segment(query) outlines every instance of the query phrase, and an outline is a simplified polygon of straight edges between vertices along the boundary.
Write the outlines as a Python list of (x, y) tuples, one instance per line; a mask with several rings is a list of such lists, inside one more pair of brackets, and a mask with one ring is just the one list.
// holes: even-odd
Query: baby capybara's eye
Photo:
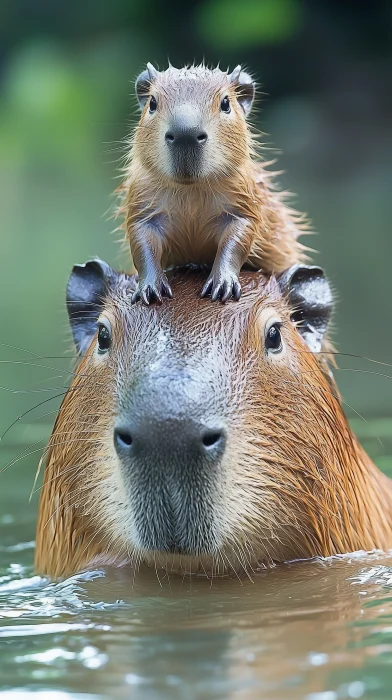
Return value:
[(280, 329), (280, 323), (275, 323), (270, 326), (266, 334), (265, 341), (265, 347), (267, 351), (275, 352), (276, 353), (282, 351), (282, 339)]
[(230, 101), (227, 95), (222, 100), (220, 106), (221, 111), (225, 112), (226, 113), (230, 113), (231, 110)]
[(149, 109), (150, 113), (152, 113), (156, 111), (157, 107), (157, 101), (155, 97), (153, 96), (151, 96), (149, 104)]
[(100, 353), (104, 353), (109, 349), (111, 344), (112, 338), (111, 332), (107, 326), (103, 324), (99, 324), (98, 331), (98, 349)]

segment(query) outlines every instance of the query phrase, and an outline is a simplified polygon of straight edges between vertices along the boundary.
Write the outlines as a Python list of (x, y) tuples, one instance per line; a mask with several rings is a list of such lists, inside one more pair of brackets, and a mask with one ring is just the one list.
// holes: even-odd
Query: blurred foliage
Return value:
[(300, 19), (300, 4), (295, 0), (244, 0), (240, 2), (236, 0), (213, 0), (208, 3), (202, 3), (197, 18), (197, 25), (201, 37), (217, 48), (241, 49), (259, 45), (260, 43), (281, 42), (290, 38), (299, 27)]
[[(273, 147), (283, 148), (277, 167), (287, 169), (279, 178), (282, 185), (298, 193), (297, 205), (310, 214), (320, 235), (307, 241), (320, 252), (314, 259), (325, 266), (337, 293), (338, 305), (335, 320), (335, 340), (340, 350), (391, 363), (392, 330), (389, 310), (392, 291), (390, 225), (392, 214), (392, 7), (389, 1), (315, 0), (169, 0), (126, 0), (49, 3), (42, 0), (9, 0), (0, 6), (0, 242), (1, 316), (0, 359), (45, 364), (53, 369), (17, 364), (0, 364), (0, 433), (21, 412), (58, 393), (66, 385), (71, 345), (64, 305), (64, 290), (72, 265), (96, 254), (117, 266), (128, 264), (108, 215), (129, 129), (137, 114), (133, 91), (134, 78), (149, 59), (164, 68), (168, 57), (175, 65), (203, 59), (233, 68), (238, 62), (248, 66), (265, 92), (254, 121), (265, 133), (266, 157), (278, 155)], [(346, 403), (365, 415), (390, 415), (392, 410), (390, 368), (340, 357), (337, 377)], [(47, 362), (4, 345), (8, 344), (45, 356), (62, 356)], [(47, 404), (24, 420), (54, 410), (59, 401)], [(7, 439), (24, 440), (20, 422)], [(15, 395), (6, 389), (28, 392)]]

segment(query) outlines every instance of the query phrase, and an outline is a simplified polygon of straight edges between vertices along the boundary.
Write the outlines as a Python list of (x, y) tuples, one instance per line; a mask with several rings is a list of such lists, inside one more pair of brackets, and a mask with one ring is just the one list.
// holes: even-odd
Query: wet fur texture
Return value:
[[(135, 286), (134, 278), (120, 277), (105, 301), (103, 315), (112, 322), (113, 346), (105, 359), (97, 355), (95, 338), (78, 366), (70, 388), (61, 407), (48, 447), (37, 529), (35, 566), (38, 573), (59, 577), (104, 564), (138, 566), (141, 562), (178, 573), (241, 574), (285, 560), (392, 546), (392, 494), (389, 480), (376, 468), (352, 434), (322, 357), (310, 353), (291, 318), (291, 311), (274, 278), (266, 279), (260, 273), (244, 272), (240, 275), (244, 293), (239, 302), (217, 307), (197, 297), (202, 274), (176, 273), (171, 280), (176, 300), (151, 309), (131, 305), (130, 293)], [(197, 380), (198, 391), (193, 410), (222, 415), (228, 427), (227, 449), (209, 491), (216, 548), (212, 555), (183, 556), (164, 552), (146, 552), (137, 547), (128, 481), (133, 475), (125, 475), (113, 446), (113, 425), (126, 387), (130, 387), (147, 368), (154, 367), (154, 380), (158, 378), (157, 392), (165, 392), (165, 401), (176, 401), (175, 377), (181, 383), (182, 372)], [(281, 318), (284, 353), (271, 360), (264, 351), (264, 329), (267, 317)], [(201, 516), (205, 504), (199, 502)]]

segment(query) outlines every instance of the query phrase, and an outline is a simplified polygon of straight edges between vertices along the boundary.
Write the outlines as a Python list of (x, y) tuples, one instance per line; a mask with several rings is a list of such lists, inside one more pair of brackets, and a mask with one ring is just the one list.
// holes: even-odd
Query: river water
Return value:
[[(349, 698), (392, 699), (392, 554), (361, 552), (333, 559), (291, 563), (252, 575), (252, 580), (166, 577), (149, 569), (134, 573), (122, 571), (95, 571), (57, 583), (35, 576), (32, 567), (37, 496), (28, 502), (37, 459), (30, 457), (1, 476), (0, 506), (0, 700), (31, 698), (54, 700), (85, 698), (132, 698), (144, 700), (242, 699), (295, 700), (339, 700)], [(363, 427), (363, 443), (377, 452), (375, 437), (379, 432), (391, 434), (389, 421), (367, 425)], [(388, 472), (391, 467), (391, 443), (386, 436), (378, 461)], [(2, 464), (9, 462), (9, 455), (3, 447)]]

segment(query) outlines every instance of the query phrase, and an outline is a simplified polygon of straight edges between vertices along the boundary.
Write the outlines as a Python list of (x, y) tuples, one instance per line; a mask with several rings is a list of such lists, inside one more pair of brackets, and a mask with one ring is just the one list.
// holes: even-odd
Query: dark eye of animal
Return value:
[(280, 323), (275, 323), (270, 326), (266, 334), (265, 342), (265, 346), (266, 350), (277, 353), (282, 350), (282, 339), (280, 329)]
[(157, 107), (157, 101), (155, 97), (153, 96), (151, 96), (149, 105), (149, 109), (150, 113), (152, 113), (156, 111)]
[(222, 99), (220, 107), (221, 111), (225, 112), (226, 113), (230, 113), (231, 109), (230, 102), (229, 98), (226, 96)]
[(109, 329), (103, 324), (99, 324), (98, 331), (98, 348), (100, 353), (105, 353), (110, 348), (112, 339), (111, 333)]

